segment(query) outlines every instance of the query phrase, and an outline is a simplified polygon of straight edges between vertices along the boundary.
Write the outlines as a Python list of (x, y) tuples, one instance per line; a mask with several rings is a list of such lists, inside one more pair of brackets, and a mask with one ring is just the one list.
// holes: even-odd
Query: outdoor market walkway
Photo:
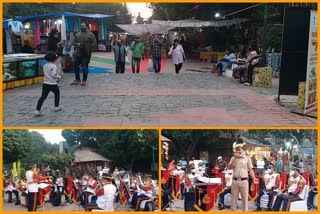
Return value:
[(37, 84), (3, 91), (3, 110), (4, 126), (108, 126), (117, 127), (140, 126), (166, 127), (171, 126), (317, 126), (316, 119), (291, 113), (289, 108), (280, 106), (273, 100), (277, 94), (277, 84), (275, 80), (273, 88), (257, 88), (244, 86), (237, 81), (227, 77), (221, 77), (208, 73), (212, 65), (208, 63), (192, 62), (184, 63), (180, 74), (176, 75), (171, 59), (166, 60), (164, 70), (161, 74), (147, 73), (133, 74), (129, 73), (121, 74), (113, 74), (112, 53), (96, 53), (94, 57), (101, 58), (105, 57), (107, 62), (98, 62), (94, 59), (90, 65), (109, 69), (107, 73), (89, 73), (88, 86), (71, 86), (70, 84), (74, 79), (74, 74), (66, 73), (60, 87), (61, 93), (61, 103), (64, 107), (63, 111), (53, 112), (53, 94), (50, 94), (43, 107), (45, 115), (38, 117), (32, 115), (41, 92), (41, 84)]

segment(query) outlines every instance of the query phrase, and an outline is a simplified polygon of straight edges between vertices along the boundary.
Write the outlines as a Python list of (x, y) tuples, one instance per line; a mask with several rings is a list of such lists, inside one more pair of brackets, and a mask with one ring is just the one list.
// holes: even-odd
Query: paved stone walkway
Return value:
[[(32, 113), (41, 94), (41, 84), (37, 84), (3, 91), (3, 108), (4, 126), (106, 126), (119, 127), (142, 126), (162, 127), (181, 126), (297, 126), (316, 126), (316, 119), (290, 113), (290, 108), (282, 107), (273, 100), (277, 93), (277, 84), (275, 80), (273, 88), (257, 88), (243, 86), (237, 81), (227, 77), (221, 77), (208, 73), (211, 65), (206, 63), (192, 62), (184, 63), (181, 73), (176, 75), (173, 70), (172, 60), (167, 60), (164, 72), (160, 74), (148, 73), (133, 74), (129, 73), (123, 74), (89, 74), (87, 86), (73, 86), (69, 85), (74, 79), (73, 74), (66, 73), (60, 87), (61, 95), (61, 103), (65, 109), (59, 112), (53, 112), (53, 94), (49, 95), (43, 106), (44, 115), (36, 118)], [(112, 55), (104, 53), (96, 53), (99, 57), (103, 56), (111, 58)], [(108, 68), (114, 69), (114, 65), (104, 64)], [(197, 72), (188, 70), (198, 70)]]
[[(62, 203), (62, 205), (57, 207), (51, 206), (53, 205), (49, 202), (45, 202), (44, 206), (40, 208), (37, 209), (37, 212), (46, 212), (50, 211), (61, 212), (68, 212), (70, 211), (83, 212), (85, 211), (82, 206), (79, 205), (74, 203), (70, 204), (71, 203)], [(3, 211), (20, 212), (27, 212), (27, 208), (25, 206), (21, 205), (16, 205), (13, 203), (8, 203), (5, 201), (3, 201)], [(114, 205), (115, 211), (122, 212), (120, 211), (129, 212), (134, 212), (134, 209), (129, 208), (129, 205), (125, 206), (124, 206), (119, 203), (115, 203)]]

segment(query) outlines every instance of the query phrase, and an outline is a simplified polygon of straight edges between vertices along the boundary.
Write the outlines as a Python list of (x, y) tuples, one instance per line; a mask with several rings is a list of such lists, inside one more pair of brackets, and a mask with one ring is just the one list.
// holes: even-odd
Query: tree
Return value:
[(59, 145), (57, 144), (51, 144), (45, 140), (45, 139), (42, 134), (39, 133), (35, 131), (32, 131), (31, 134), (31, 140), (30, 140), (28, 156), (22, 159), (21, 161), (23, 165), (27, 164), (29, 162), (33, 162), (39, 164), (43, 163), (42, 162), (42, 154), (58, 154), (59, 152)]
[(32, 138), (31, 133), (27, 130), (3, 130), (3, 159), (4, 163), (12, 163), (18, 160), (20, 160), (28, 156), (30, 149), (30, 145)]
[(74, 160), (74, 155), (70, 154), (45, 154), (41, 156), (42, 162), (44, 166), (50, 166), (50, 169), (54, 170), (58, 170), (62, 171), (67, 167), (69, 168), (72, 164), (72, 160)]
[(142, 19), (141, 15), (139, 11), (137, 18), (136, 16), (136, 23), (139, 24), (143, 24), (144, 22), (143, 17)]
[(152, 156), (153, 148), (157, 147), (158, 143), (158, 135), (156, 130), (64, 130), (62, 134), (69, 146), (76, 145), (80, 145), (80, 147), (89, 147), (94, 149), (95, 151), (104, 156), (119, 163), (121, 166), (131, 170), (136, 166), (137, 162), (144, 160), (143, 166), (142, 166), (135, 170), (141, 170), (147, 167), (151, 169)]
[[(196, 156), (194, 151), (197, 151), (199, 145), (203, 143), (207, 145), (215, 143), (220, 143), (220, 139), (221, 130), (163, 130), (162, 135), (168, 138), (173, 142), (169, 144), (170, 156), (174, 159), (181, 158), (181, 155), (185, 157), (187, 161), (191, 159), (191, 157)], [(223, 130), (229, 132), (231, 136), (235, 136), (237, 130)], [(176, 156), (179, 153), (180, 157)]]

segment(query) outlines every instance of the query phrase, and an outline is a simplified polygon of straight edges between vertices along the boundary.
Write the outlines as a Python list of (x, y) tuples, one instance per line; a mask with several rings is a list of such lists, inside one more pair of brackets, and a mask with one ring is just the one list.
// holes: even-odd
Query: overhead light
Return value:
[(177, 32), (175, 32), (174, 35), (177, 35)]
[(218, 13), (215, 13), (215, 18), (219, 18), (220, 17), (220, 13), (216, 12)]

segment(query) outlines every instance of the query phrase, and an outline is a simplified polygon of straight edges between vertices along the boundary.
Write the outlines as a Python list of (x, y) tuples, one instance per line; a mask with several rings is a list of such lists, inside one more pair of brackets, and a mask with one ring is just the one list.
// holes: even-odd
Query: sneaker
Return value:
[(35, 110), (34, 113), (35, 116), (42, 116), (43, 114), (41, 111)]
[(57, 112), (63, 109), (63, 107), (61, 105), (57, 107), (54, 107), (54, 111)]
[(250, 86), (251, 84), (246, 82), (246, 83), (243, 84), (243, 86)]
[(21, 204), (19, 200), (17, 201), (16, 201), (15, 205), (20, 205)]
[(86, 86), (87, 85), (86, 81), (83, 81), (79, 84), (82, 86)]
[(74, 80), (70, 85), (77, 85), (81, 83), (82, 82), (78, 80)]

